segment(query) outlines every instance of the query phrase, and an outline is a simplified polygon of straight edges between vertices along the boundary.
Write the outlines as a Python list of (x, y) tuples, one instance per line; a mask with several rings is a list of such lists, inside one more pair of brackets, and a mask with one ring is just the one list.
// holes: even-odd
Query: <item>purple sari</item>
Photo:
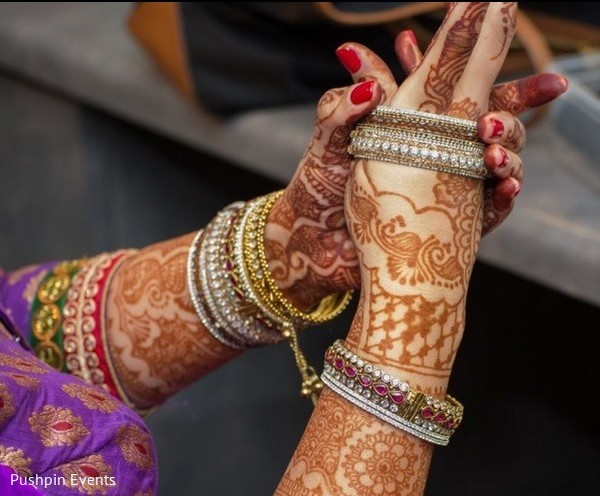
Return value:
[(54, 264), (25, 268), (17, 274), (0, 274), (0, 495), (65, 495), (147, 496), (155, 494), (157, 482), (156, 458), (152, 438), (142, 419), (132, 410), (100, 388), (88, 384), (79, 378), (57, 371), (36, 358), (27, 345), (29, 309), (37, 284)]

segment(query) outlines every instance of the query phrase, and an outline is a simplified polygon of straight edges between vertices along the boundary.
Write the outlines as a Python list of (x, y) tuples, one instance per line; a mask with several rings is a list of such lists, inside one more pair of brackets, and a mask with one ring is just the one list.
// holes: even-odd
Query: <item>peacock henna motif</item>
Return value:
[[(452, 289), (466, 286), (467, 267), (472, 261), (470, 257), (465, 258), (465, 249), (473, 251), (473, 243), (478, 241), (480, 228), (477, 197), (478, 183), (470, 179), (438, 173), (432, 191), (434, 200), (431, 206), (417, 207), (409, 196), (388, 190), (378, 190), (374, 184), (369, 182), (369, 173), (365, 171), (367, 185), (351, 179), (350, 186), (352, 192), (348, 206), (350, 221), (350, 229), (358, 245), (372, 244), (384, 255), (377, 269), (387, 268), (385, 278), (400, 285), (415, 287), (421, 285), (448, 288)], [(395, 214), (382, 219), (380, 212), (384, 210), (383, 205), (390, 205)], [(417, 224), (421, 229), (418, 233), (411, 225)], [(446, 234), (440, 238), (439, 232)]]
[(186, 275), (186, 259), (193, 235), (188, 235), (146, 248), (127, 261), (116, 273), (109, 289), (106, 312), (106, 323), (112, 360), (120, 380), (128, 393), (142, 406), (157, 404), (167, 397), (235, 356), (238, 353), (216, 341), (201, 325), (187, 294)]
[[(349, 227), (361, 257), (362, 292), (358, 312), (347, 339), (348, 345), (368, 360), (388, 368), (393, 372), (432, 378), (424, 385), (445, 387), (463, 333), (466, 292), (482, 227), (482, 182), (444, 173), (418, 172), (395, 165), (379, 163), (372, 166), (359, 162), (348, 185), (347, 208)], [(412, 198), (411, 188), (398, 186), (401, 181), (391, 179), (405, 173), (423, 175), (420, 183), (421, 197), (418, 203)]]

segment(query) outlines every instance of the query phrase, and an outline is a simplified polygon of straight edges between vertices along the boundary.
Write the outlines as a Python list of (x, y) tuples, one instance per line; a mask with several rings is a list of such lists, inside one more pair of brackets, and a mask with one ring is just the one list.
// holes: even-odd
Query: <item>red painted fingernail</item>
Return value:
[(509, 159), (508, 155), (504, 149), (500, 148), (499, 149), (499, 156), (496, 156), (497, 162), (497, 167), (502, 169), (503, 168), (508, 164)]
[(409, 30), (402, 31), (411, 39), (411, 40), (415, 45), (419, 45), (418, 44), (414, 31), (409, 29)]
[(501, 137), (504, 133), (504, 126), (502, 122), (496, 119), (491, 119), (490, 122), (492, 126), (491, 138)]
[(348, 71), (352, 73), (356, 73), (361, 67), (361, 61), (357, 54), (355, 50), (347, 47), (342, 47), (337, 50), (336, 54), (338, 58), (342, 64)]
[(374, 81), (367, 81), (360, 84), (353, 89), (350, 95), (351, 102), (356, 105), (367, 102), (372, 99), (373, 93), (373, 89)]

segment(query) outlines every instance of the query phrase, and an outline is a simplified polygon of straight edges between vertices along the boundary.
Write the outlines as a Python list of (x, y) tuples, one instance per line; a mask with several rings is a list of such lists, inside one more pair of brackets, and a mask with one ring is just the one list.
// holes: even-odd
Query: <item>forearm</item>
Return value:
[[(226, 305), (226, 312), (239, 312), (250, 334), (255, 323), (248, 323), (247, 318), (252, 315), (253, 296), (245, 290), (245, 283), (238, 281), (234, 283), (245, 296), (238, 295), (232, 300), (227, 295), (233, 288), (230, 276), (256, 270), (246, 258), (234, 254), (239, 247), (245, 245), (249, 227), (244, 228), (246, 211), (245, 207), (230, 217), (231, 227), (221, 230), (217, 226), (208, 227), (207, 239), (200, 241), (198, 254), (193, 254), (194, 234), (146, 248), (127, 260), (116, 272), (111, 283), (106, 302), (106, 322), (108, 347), (112, 364), (126, 393), (139, 406), (154, 405), (238, 355), (242, 350), (232, 348), (218, 339), (219, 335), (206, 328), (207, 321), (200, 319), (189, 292), (188, 275), (188, 256), (198, 257), (201, 251), (208, 257), (199, 271), (205, 273), (210, 281), (199, 286), (200, 292), (196, 297), (206, 301), (211, 290), (214, 305)], [(294, 232), (280, 244), (265, 235), (265, 240), (258, 239), (259, 244), (265, 242), (265, 256), (278, 288), (283, 288), (290, 303), (298, 308), (309, 308), (316, 294), (319, 299), (334, 290), (322, 292), (319, 286), (325, 276), (316, 265), (309, 266), (302, 261), (287, 270), (290, 260), (309, 256), (302, 248), (317, 251), (311, 239), (307, 245), (298, 246), (297, 239), (306, 239), (312, 232), (298, 236), (294, 234), (298, 230), (303, 231), (304, 217), (298, 215), (298, 219), (291, 227)], [(219, 244), (227, 240), (228, 249), (221, 244), (217, 251), (232, 250), (226, 269), (219, 260), (209, 261), (213, 237)], [(329, 274), (347, 270), (335, 255), (332, 261), (322, 270)], [(280, 205), (270, 209), (270, 217), (284, 218), (290, 206)], [(285, 232), (279, 223), (277, 233)], [(287, 278), (276, 277), (285, 272)]]
[(351, 229), (362, 245), (361, 279), (362, 283), (361, 306), (346, 342), (351, 349), (420, 387), (438, 393), (444, 393), (464, 328), (467, 289), (480, 238), (482, 210), (482, 181), (455, 175), (430, 171), (387, 163), (370, 161), (365, 167), (359, 167), (349, 187), (355, 190), (349, 201), (348, 210), (354, 213)]
[[(360, 247), (362, 288), (359, 306), (346, 341), (347, 347), (362, 358), (392, 375), (408, 382), (410, 386), (437, 397), (444, 397), (452, 365), (464, 329), (464, 309), (467, 287), (479, 239), (482, 198), (480, 181), (385, 163), (370, 162), (369, 166), (359, 165), (349, 184), (347, 211), (351, 219), (349, 227)], [(278, 489), (277, 494), (333, 494), (356, 495), (373, 493), (417, 495), (423, 492), (433, 450), (430, 444), (391, 426), (326, 389), (323, 394)]]
[(190, 234), (144, 248), (126, 261), (114, 275), (106, 299), (106, 320), (108, 347), (112, 364), (125, 391), (138, 406), (143, 407), (157, 404), (191, 383), (237, 356), (240, 352), (221, 343), (210, 334), (202, 324), (194, 310), (186, 281), (186, 262), (194, 234)]

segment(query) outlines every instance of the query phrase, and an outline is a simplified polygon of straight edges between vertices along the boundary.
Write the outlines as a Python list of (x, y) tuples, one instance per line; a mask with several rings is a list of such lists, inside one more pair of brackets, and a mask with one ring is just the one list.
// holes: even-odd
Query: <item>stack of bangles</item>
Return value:
[(245, 203), (237, 202), (223, 209), (194, 239), (189, 252), (187, 269), (188, 287), (195, 310), (206, 329), (219, 341), (231, 348), (242, 349), (275, 343), (287, 339), (293, 350), (295, 359), (302, 377), (302, 395), (312, 399), (314, 404), (322, 388), (322, 384), (317, 373), (307, 362), (298, 344), (297, 331), (309, 325), (323, 323), (339, 315), (346, 307), (352, 296), (351, 292), (336, 293), (325, 297), (311, 312), (304, 312), (294, 306), (282, 293), (271, 273), (265, 251), (265, 228), (268, 215), (273, 205), (281, 195), (281, 191)]
[(403, 165), (459, 175), (475, 179), (485, 179), (490, 176), (483, 159), (484, 144), (479, 140), (476, 122), (457, 118), (413, 110), (379, 106), (362, 120), (351, 133), (351, 143), (348, 150), (354, 157), (384, 161)]
[[(302, 378), (302, 395), (316, 401), (324, 383), (347, 400), (394, 426), (432, 443), (445, 445), (462, 420), (463, 406), (451, 396), (438, 399), (410, 387), (407, 383), (389, 375), (350, 352), (338, 341), (327, 351), (322, 382), (312, 367), (308, 365), (298, 345), (297, 330), (332, 319), (343, 311), (351, 299), (351, 292), (336, 293), (324, 298), (310, 313), (299, 310), (283, 295), (271, 273), (265, 251), (265, 226), (270, 210), (281, 195), (281, 191), (245, 203), (237, 202), (223, 209), (194, 239), (189, 252), (187, 271), (189, 292), (196, 311), (205, 328), (220, 342), (232, 348), (243, 349), (274, 343), (287, 339), (292, 347)], [(476, 179), (485, 179), (488, 173), (483, 160), (484, 145), (479, 141), (476, 123), (470, 121), (411, 110), (404, 110), (380, 106), (362, 120), (351, 134), (351, 143), (348, 150), (354, 157), (379, 160), (454, 174)]]
[(29, 322), (31, 332), (30, 345), (38, 358), (57, 370), (80, 378), (90, 384), (100, 387), (125, 403), (143, 416), (148, 414), (151, 410), (138, 408), (127, 394), (120, 381), (119, 376), (111, 359), (106, 323), (105, 307), (108, 289), (112, 279), (118, 268), (135, 254), (136, 250), (121, 250), (111, 253), (104, 253), (88, 259), (64, 261), (55, 265), (45, 273), (37, 285), (30, 309)]

